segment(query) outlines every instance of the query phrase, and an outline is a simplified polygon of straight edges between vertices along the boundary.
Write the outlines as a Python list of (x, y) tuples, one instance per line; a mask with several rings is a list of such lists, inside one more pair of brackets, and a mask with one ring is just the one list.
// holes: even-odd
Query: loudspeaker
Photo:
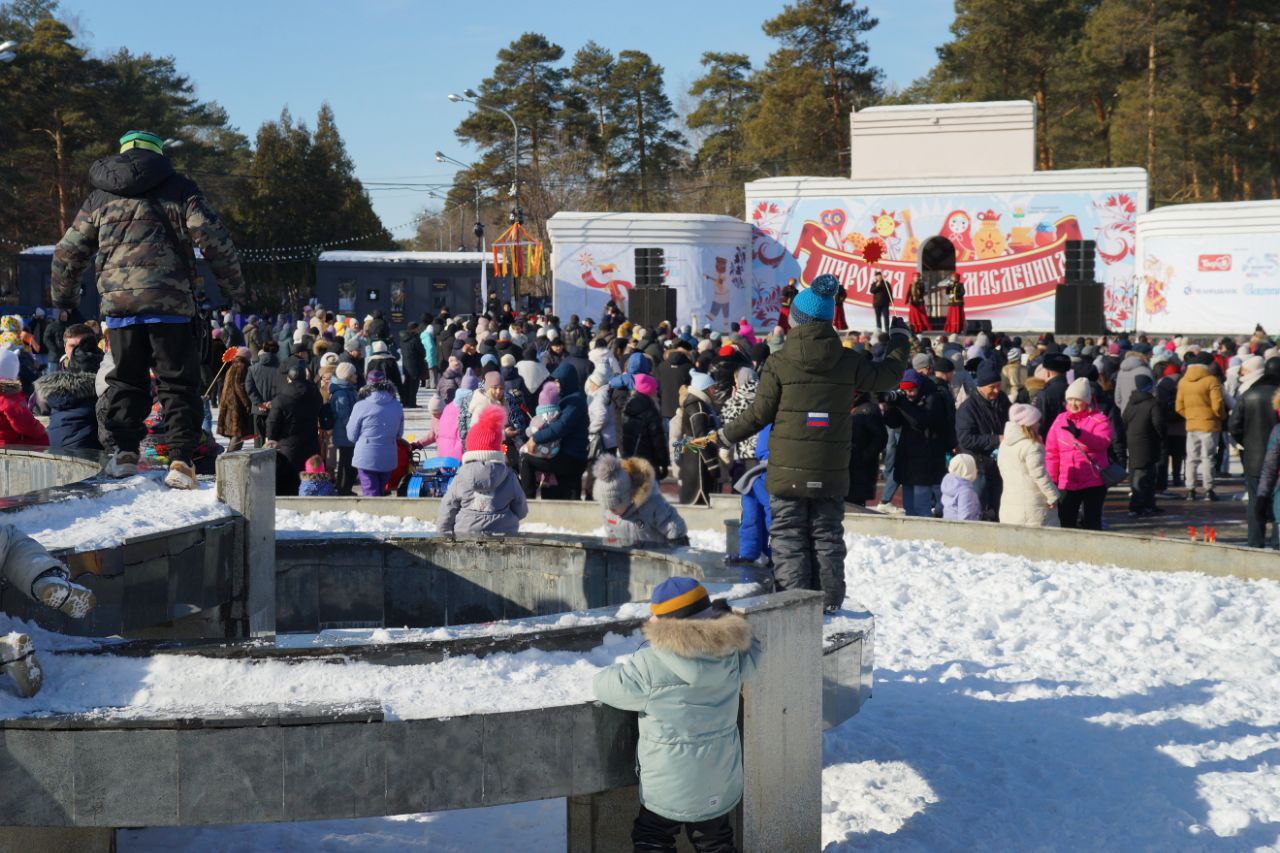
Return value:
[(665, 286), (659, 287), (640, 287), (630, 290), (627, 316), (631, 321), (649, 329), (655, 329), (661, 322), (666, 321), (674, 326), (676, 322), (677, 294), (673, 288)]
[(1092, 281), (1084, 280), (1068, 280), (1057, 286), (1055, 294), (1055, 335), (1076, 334), (1097, 335), (1106, 333), (1104, 306), (1104, 287)]
[(1095, 280), (1096, 274), (1095, 268), (1096, 248), (1096, 242), (1091, 240), (1072, 241), (1068, 240), (1064, 245), (1065, 279), (1069, 281), (1080, 281), (1091, 282)]
[(963, 335), (975, 335), (981, 333), (985, 333), (989, 335), (992, 333), (992, 321), (988, 319), (978, 319), (966, 318)]

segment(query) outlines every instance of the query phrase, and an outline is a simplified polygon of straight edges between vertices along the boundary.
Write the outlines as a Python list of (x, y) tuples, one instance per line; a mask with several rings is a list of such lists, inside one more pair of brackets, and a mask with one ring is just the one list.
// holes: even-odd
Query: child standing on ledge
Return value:
[(735, 851), (731, 814), (743, 795), (741, 747), (737, 723), (741, 685), (756, 669), (761, 650), (749, 624), (722, 602), (712, 602), (704, 586), (689, 577), (674, 577), (660, 583), (652, 593), (651, 617), (644, 630), (648, 643), (626, 661), (606, 668), (593, 679), (596, 698), (610, 706), (639, 713), (639, 742), (637, 746), (641, 809), (633, 825), (632, 839), (635, 850), (672, 851), (682, 827), (697, 851)]

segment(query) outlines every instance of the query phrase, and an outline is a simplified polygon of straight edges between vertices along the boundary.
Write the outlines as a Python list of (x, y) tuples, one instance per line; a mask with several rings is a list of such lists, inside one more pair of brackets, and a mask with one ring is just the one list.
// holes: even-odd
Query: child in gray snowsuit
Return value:
[(499, 534), (512, 535), (518, 533), (519, 523), (528, 513), (526, 497), (515, 473), (507, 464), (502, 442), (506, 417), (505, 406), (492, 404), (481, 410), (468, 431), (462, 464), (441, 501), (438, 517), (438, 533), (442, 536), (476, 536), (484, 534)]
[[(11, 525), (0, 523), (0, 574), (5, 582), (46, 606), (78, 619), (87, 616), (96, 604), (94, 593), (85, 587), (70, 581), (66, 566), (54, 557), (38, 543)], [(42, 672), (35, 656), (34, 644), (27, 634), (12, 632), (0, 638), (0, 669), (13, 680), (18, 695), (25, 698), (35, 695), (42, 685)]]
[(597, 459), (593, 471), (595, 478), (594, 495), (605, 511), (605, 539), (608, 544), (627, 546), (654, 545), (674, 547), (688, 544), (686, 524), (672, 505), (661, 495), (652, 464), (640, 457), (621, 459), (614, 455), (606, 454)]

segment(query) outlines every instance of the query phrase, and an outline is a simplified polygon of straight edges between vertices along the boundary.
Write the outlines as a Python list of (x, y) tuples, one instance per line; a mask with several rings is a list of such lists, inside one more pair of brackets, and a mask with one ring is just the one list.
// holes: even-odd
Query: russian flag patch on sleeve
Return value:
[(829, 414), (824, 412), (809, 412), (807, 416), (806, 426), (812, 428), (825, 428), (830, 426)]

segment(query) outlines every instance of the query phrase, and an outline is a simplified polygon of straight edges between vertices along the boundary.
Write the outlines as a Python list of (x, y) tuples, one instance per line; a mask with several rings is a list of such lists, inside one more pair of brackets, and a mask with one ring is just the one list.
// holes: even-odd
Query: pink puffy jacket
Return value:
[(455, 402), (451, 402), (444, 407), (436, 424), (435, 438), (438, 457), (446, 457), (461, 460), (463, 452), (462, 443), (459, 433), (458, 424), (459, 411)]
[[(1112, 429), (1109, 419), (1099, 411), (1088, 411), (1075, 414), (1064, 411), (1057, 416), (1045, 437), (1045, 457), (1047, 473), (1060, 490), (1078, 490), (1104, 485), (1098, 472), (1109, 464), (1108, 451), (1112, 442)], [(1079, 427), (1081, 434), (1077, 440), (1066, 427), (1068, 419)], [(1088, 451), (1087, 458), (1081, 447)]]

